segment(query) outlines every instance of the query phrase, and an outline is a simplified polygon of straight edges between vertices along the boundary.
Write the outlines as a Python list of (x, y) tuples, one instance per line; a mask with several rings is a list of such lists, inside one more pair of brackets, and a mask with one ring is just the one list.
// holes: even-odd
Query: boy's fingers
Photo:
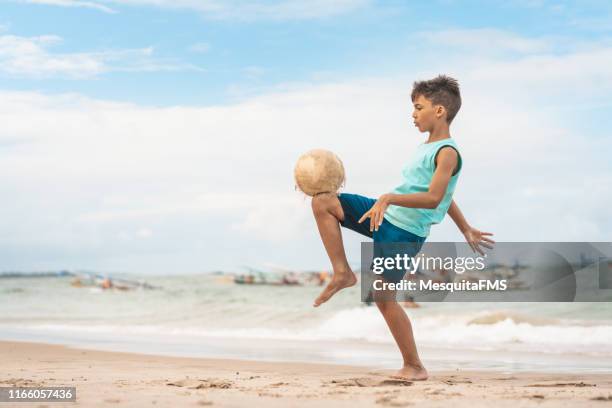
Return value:
[(480, 251), (477, 244), (473, 241), (470, 241), (468, 242), (474, 253), (480, 253)]
[(479, 244), (489, 249), (493, 249), (493, 246), (490, 245), (486, 243), (482, 242)]
[(358, 223), (362, 223), (366, 218), (368, 218), (370, 211), (367, 211), (360, 219), (358, 222)]
[(487, 238), (484, 238), (483, 236), (482, 240), (493, 244), (495, 243), (495, 241), (491, 239)]
[(487, 232), (482, 232), (481, 235), (495, 235), (493, 233)]

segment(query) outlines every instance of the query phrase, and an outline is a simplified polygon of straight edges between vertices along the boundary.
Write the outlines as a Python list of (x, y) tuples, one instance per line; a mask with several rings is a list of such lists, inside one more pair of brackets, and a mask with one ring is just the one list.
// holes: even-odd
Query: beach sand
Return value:
[(512, 407), (593, 407), (612, 406), (612, 374), (506, 373), (487, 371), (472, 371), (432, 372), (429, 380), (422, 382), (396, 380), (387, 376), (393, 372), (360, 367), (298, 363), (287, 363), (172, 357), (86, 350), (54, 345), (19, 342), (0, 342), (0, 386), (74, 386), (77, 390), (77, 403), (0, 403), (0, 407), (8, 406), (23, 407), (29, 406), (42, 407), (115, 407), (119, 406), (140, 407), (195, 407), (202, 406), (225, 407), (260, 406), (273, 407), (400, 407), (421, 406), (462, 408), (481, 406)]

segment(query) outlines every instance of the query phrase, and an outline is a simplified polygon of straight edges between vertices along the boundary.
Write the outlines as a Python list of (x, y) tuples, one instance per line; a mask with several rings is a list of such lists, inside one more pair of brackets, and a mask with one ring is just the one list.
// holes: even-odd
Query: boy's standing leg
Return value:
[(428, 374), (419, 358), (410, 321), (403, 308), (399, 305), (395, 299), (395, 292), (389, 291), (379, 296), (382, 300), (376, 300), (376, 305), (383, 316), (389, 328), (402, 355), (403, 361), (403, 367), (394, 376), (412, 380), (427, 380)]
[(342, 206), (338, 198), (335, 194), (325, 193), (313, 197), (312, 202), (312, 207), (322, 241), (332, 264), (333, 274), (331, 281), (314, 302), (314, 306), (316, 307), (328, 300), (332, 296), (341, 289), (352, 286), (357, 282), (356, 276), (349, 266), (343, 244), (340, 223), (344, 218)]

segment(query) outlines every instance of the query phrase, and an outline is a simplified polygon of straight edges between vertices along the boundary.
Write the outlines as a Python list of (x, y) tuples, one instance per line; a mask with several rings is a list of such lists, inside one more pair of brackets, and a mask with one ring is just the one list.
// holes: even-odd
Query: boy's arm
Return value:
[(460, 231), (465, 234), (465, 233), (470, 227), (467, 221), (464, 217), (457, 204), (453, 199), (447, 213), (452, 219)]
[(484, 256), (484, 252), (480, 246), (491, 249), (495, 241), (494, 241), (486, 236), (491, 236), (494, 234), (487, 232), (483, 232), (470, 226), (463, 215), (455, 201), (453, 200), (448, 210), (448, 214), (453, 220), (459, 229), (463, 234), (467, 242), (475, 253), (477, 252)]
[(384, 214), (389, 205), (394, 205), (415, 208), (423, 208), (434, 209), (439, 205), (443, 198), (452, 174), (458, 163), (458, 157), (457, 153), (454, 149), (449, 147), (440, 149), (437, 158), (437, 165), (427, 192), (407, 194), (383, 194), (369, 211), (365, 213), (358, 222), (362, 223), (365, 219), (370, 218), (370, 231), (377, 230), (382, 223)]

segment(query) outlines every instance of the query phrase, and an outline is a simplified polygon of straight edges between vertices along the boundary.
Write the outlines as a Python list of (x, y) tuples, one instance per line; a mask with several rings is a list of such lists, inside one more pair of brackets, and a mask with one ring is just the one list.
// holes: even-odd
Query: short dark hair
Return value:
[(447, 110), (447, 123), (451, 123), (461, 106), (461, 99), (458, 81), (445, 75), (440, 75), (435, 78), (423, 81), (415, 81), (413, 87), (411, 97), (413, 102), (421, 95), (430, 100), (435, 105), (441, 105)]

